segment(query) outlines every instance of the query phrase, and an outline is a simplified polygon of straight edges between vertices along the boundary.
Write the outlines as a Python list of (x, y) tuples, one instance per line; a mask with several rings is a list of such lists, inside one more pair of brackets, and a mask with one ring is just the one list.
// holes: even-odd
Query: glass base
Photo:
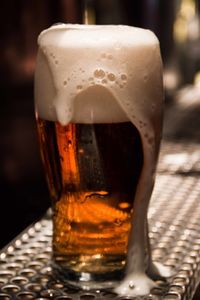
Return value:
[(69, 285), (70, 287), (81, 288), (81, 289), (91, 291), (112, 289), (116, 287), (123, 278), (124, 276), (124, 269), (117, 270), (110, 272), (99, 273), (80, 272), (74, 271), (68, 268), (61, 266), (58, 264), (54, 262), (52, 262), (52, 266), (54, 275), (66, 285)]

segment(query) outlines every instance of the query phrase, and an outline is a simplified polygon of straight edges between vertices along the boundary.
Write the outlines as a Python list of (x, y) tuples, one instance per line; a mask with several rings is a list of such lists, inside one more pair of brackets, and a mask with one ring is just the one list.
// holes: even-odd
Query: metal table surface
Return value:
[[(199, 178), (200, 170), (200, 151), (198, 143), (189, 143), (183, 142), (177, 143), (164, 141), (162, 145), (155, 188), (153, 194), (149, 210), (150, 234), (150, 238), (153, 251), (153, 259), (161, 262), (165, 265), (170, 266), (174, 269), (174, 276), (170, 278), (168, 283), (158, 282), (158, 287), (153, 289), (150, 295), (143, 297), (138, 297), (134, 299), (171, 300), (181, 299), (188, 300), (192, 298), (200, 278), (200, 205), (198, 201), (200, 197), (200, 182)], [(120, 297), (110, 291), (85, 292), (74, 288), (67, 287), (60, 281), (54, 277), (50, 266), (52, 225), (49, 213), (47, 213), (44, 218), (29, 227), (19, 236), (3, 249), (0, 253), (0, 300), (15, 299), (41, 299), (71, 300), (114, 299), (133, 299), (130, 297)]]

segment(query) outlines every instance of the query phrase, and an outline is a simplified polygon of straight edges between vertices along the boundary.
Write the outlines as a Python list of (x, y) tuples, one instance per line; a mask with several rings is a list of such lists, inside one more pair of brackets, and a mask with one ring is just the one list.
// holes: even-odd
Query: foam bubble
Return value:
[(105, 79), (103, 79), (102, 82), (102, 84), (107, 84), (107, 80)]
[(121, 79), (124, 81), (128, 80), (127, 79), (127, 75), (125, 74), (121, 74)]
[(116, 77), (113, 73), (108, 73), (107, 77), (109, 81), (115, 81)]
[(96, 69), (94, 72), (94, 77), (99, 78), (101, 79), (105, 77), (105, 73), (104, 70), (100, 69)]

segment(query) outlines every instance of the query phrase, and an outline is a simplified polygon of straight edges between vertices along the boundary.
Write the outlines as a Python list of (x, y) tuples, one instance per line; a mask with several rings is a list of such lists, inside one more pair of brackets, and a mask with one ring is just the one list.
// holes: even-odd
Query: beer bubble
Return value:
[(102, 81), (103, 84), (106, 84), (107, 82), (106, 78), (105, 80), (104, 78)]
[(97, 78), (104, 78), (105, 77), (105, 73), (104, 70), (100, 69), (96, 69), (94, 72), (94, 76)]
[(111, 60), (113, 59), (113, 56), (110, 54), (106, 57)]
[(58, 65), (58, 60), (55, 60), (55, 64)]
[(128, 80), (127, 79), (127, 75), (125, 74), (121, 74), (121, 79), (124, 81)]
[(110, 81), (115, 81), (116, 78), (114, 74), (113, 73), (109, 73), (107, 76)]
[(124, 209), (126, 209), (130, 207), (130, 204), (127, 202), (122, 202), (119, 204), (119, 208)]
[(80, 90), (84, 87), (81, 85), (77, 85), (76, 89), (77, 88), (79, 90)]
[(118, 218), (114, 220), (114, 224), (117, 226), (121, 226), (123, 222), (123, 220)]
[(88, 81), (89, 79), (89, 81), (93, 81), (94, 78), (93, 77), (89, 77)]
[(63, 81), (63, 85), (66, 86), (67, 85), (67, 81), (65, 81), (67, 80)]

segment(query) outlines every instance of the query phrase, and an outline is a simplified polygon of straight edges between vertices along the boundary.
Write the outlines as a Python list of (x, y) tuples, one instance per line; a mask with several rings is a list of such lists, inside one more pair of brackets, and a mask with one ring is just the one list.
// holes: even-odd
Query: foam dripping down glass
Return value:
[(36, 114), (42, 157), (52, 202), (53, 218), (53, 250), (52, 265), (58, 276), (68, 283), (87, 289), (114, 288), (117, 293), (124, 295), (146, 295), (155, 284), (154, 279), (169, 274), (168, 270), (161, 266), (152, 262), (148, 236), (147, 211), (154, 183), (157, 160), (161, 135), (163, 103), (162, 65), (158, 40), (153, 33), (147, 30), (125, 26), (76, 25), (60, 24), (49, 28), (41, 33), (38, 39), (39, 48), (35, 76), (35, 100)]

